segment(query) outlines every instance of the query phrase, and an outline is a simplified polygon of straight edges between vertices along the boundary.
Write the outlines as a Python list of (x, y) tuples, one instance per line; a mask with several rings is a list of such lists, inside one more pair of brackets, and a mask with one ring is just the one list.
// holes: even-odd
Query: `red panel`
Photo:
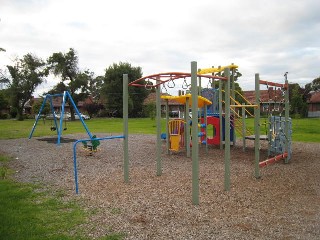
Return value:
[[(205, 141), (206, 140), (208, 145), (220, 145), (220, 123), (219, 118), (213, 116), (209, 116), (208, 118), (207, 116), (207, 125), (212, 125), (215, 129), (215, 131), (216, 135), (211, 138), (207, 138), (206, 136), (202, 136), (201, 139), (201, 141)], [(201, 119), (201, 123), (204, 123), (204, 119), (202, 117)], [(205, 129), (203, 128), (200, 130), (203, 132), (205, 132)]]

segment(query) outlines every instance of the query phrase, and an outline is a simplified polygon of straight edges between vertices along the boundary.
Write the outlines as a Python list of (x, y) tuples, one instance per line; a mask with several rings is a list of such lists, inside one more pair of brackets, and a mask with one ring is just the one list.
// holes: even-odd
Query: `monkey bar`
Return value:
[[(175, 72), (168, 72), (164, 73), (160, 73), (147, 76), (143, 77), (133, 81), (128, 84), (130, 86), (142, 87), (151, 88), (156, 87), (164, 83), (178, 79), (183, 78), (191, 77), (191, 73)], [(227, 78), (225, 77), (208, 75), (199, 74), (198, 72), (197, 77), (201, 77), (213, 79), (217, 79), (225, 81), (227, 81)], [(158, 82), (154, 85), (153, 85), (149, 83), (145, 83), (141, 84), (140, 82), (142, 82), (144, 80), (155, 80)]]
[(280, 88), (286, 89), (288, 88), (288, 84), (284, 84), (276, 83), (268, 81), (263, 80), (259, 80), (259, 83), (262, 84), (269, 86), (282, 87)]

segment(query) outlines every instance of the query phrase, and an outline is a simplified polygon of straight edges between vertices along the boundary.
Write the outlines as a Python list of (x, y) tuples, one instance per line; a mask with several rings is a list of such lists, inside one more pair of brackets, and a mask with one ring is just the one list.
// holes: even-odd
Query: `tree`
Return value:
[(17, 113), (18, 120), (23, 120), (23, 111), (25, 103), (31, 98), (37, 86), (40, 85), (48, 74), (47, 70), (45, 68), (45, 62), (39, 58), (29, 53), (21, 59), (15, 60), (15, 66), (7, 66), (10, 75), (11, 76), (7, 78), (8, 82), (8, 91), (10, 95), (9, 101), (11, 105), (12, 111)]
[(294, 115), (294, 117), (298, 117), (303, 116), (303, 117), (307, 115), (307, 104), (305, 100), (303, 99), (303, 95), (304, 89), (303, 89), (298, 85), (300, 84), (290, 84), (289, 88), (291, 93), (291, 95), (289, 92), (290, 100), (290, 113)]
[(308, 93), (311, 91), (315, 91), (320, 90), (320, 77), (317, 78), (312, 81), (312, 82), (305, 85), (305, 89), (309, 92)]
[[(78, 65), (78, 57), (74, 49), (70, 48), (68, 52), (64, 54), (63, 52), (53, 53), (48, 59), (49, 70), (56, 76), (61, 76), (61, 82), (57, 85), (55, 90), (59, 90), (59, 91), (63, 89), (68, 90), (76, 105), (80, 100), (84, 100), (88, 96), (87, 89), (88, 80), (90, 79), (90, 75), (89, 71), (80, 72)], [(70, 107), (71, 116), (72, 121), (75, 119), (74, 114), (74, 109)]]
[(2, 89), (4, 90), (0, 90), (0, 118), (6, 118), (7, 115), (6, 110), (10, 108), (9, 107), (8, 94), (6, 94), (7, 90), (8, 89)]
[[(123, 104), (123, 74), (128, 74), (129, 79), (132, 81), (142, 77), (142, 72), (140, 67), (132, 67), (131, 64), (121, 62), (118, 64), (115, 63), (107, 68), (105, 73), (103, 93), (105, 98), (107, 102), (107, 106), (110, 112), (118, 111), (118, 116), (122, 116), (123, 110), (122, 108)], [(132, 117), (137, 117), (141, 116), (142, 112), (143, 104), (144, 99), (148, 96), (148, 92), (145, 88), (137, 87), (129, 87), (129, 115)]]

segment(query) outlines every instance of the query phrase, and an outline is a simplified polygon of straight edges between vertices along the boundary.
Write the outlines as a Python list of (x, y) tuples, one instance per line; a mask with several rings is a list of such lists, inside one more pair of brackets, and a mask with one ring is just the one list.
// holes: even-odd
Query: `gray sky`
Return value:
[[(288, 71), (288, 78), (291, 83), (298, 83), (302, 86), (320, 76), (320, 0), (314, 0), (240, 0), (226, 0), (222, 1), (206, 0), (160, 0), (118, 0), (114, 1), (92, 0), (0, 0), (0, 46), (7, 52), (0, 52), (0, 68), (4, 69), (5, 65), (12, 64), (12, 60), (30, 52), (46, 60), (54, 52), (66, 52), (72, 47), (78, 52), (80, 69), (89, 69), (97, 75), (103, 75), (105, 69), (113, 63), (126, 62), (142, 68), (144, 76), (160, 72), (177, 71), (190, 72), (190, 61), (198, 61), (198, 68), (207, 68), (212, 66), (236, 64), (243, 75), (238, 81), (243, 90), (254, 90), (254, 74), (259, 72), (262, 79), (277, 82), (283, 82), (283, 74)], [(38, 93), (48, 89), (48, 85), (56, 84), (56, 80), (50, 80), (47, 84), (37, 88)], [(177, 83), (176, 90), (180, 89)]]

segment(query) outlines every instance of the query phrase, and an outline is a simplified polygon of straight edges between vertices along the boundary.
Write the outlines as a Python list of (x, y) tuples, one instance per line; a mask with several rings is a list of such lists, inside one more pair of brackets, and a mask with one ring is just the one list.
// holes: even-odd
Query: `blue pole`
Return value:
[(82, 118), (80, 113), (70, 94), (67, 90), (66, 92), (66, 95), (69, 97), (70, 101), (74, 108), (76, 112), (79, 117), (79, 118), (82, 123), (82, 124), (84, 127), (89, 137), (92, 139), (93, 136), (89, 130), (87, 126)]
[(64, 91), (63, 95), (63, 99), (61, 111), (60, 116), (60, 126), (58, 132), (58, 140), (57, 144), (60, 145), (61, 132), (62, 130), (63, 124), (63, 120), (64, 110), (66, 101), (68, 94), (67, 96), (67, 91)]
[(48, 96), (47, 94), (42, 104), (36, 119), (32, 129), (29, 135), (29, 139), (31, 139), (32, 136), (37, 124), (40, 117), (40, 115), (45, 105), (46, 101), (48, 97)]

